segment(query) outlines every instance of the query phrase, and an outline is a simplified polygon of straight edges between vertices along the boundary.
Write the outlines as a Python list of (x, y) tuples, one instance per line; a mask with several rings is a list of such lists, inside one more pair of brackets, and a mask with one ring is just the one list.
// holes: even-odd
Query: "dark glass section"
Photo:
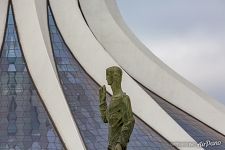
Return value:
[(62, 150), (63, 147), (55, 131), (51, 122), (48, 117), (48, 115), (43, 106), (40, 98), (35, 88), (31, 78), (28, 72), (23, 55), (21, 49), (16, 31), (12, 12), (12, 8), (10, 6), (8, 14), (8, 19), (5, 36), (1, 52), (0, 63), (0, 150)]
[[(108, 131), (107, 124), (104, 124), (100, 117), (98, 97), (98, 91), (99, 87), (88, 75), (84, 70), (76, 59), (72, 55), (66, 44), (64, 42), (60, 34), (56, 25), (50, 9), (50, 7), (48, 11), (49, 15), (49, 22), (50, 34), (53, 50), (55, 61), (56, 63), (60, 81), (65, 95), (71, 111), (77, 124), (82, 137), (87, 149), (92, 150), (107, 150), (108, 141), (107, 137), (108, 135)], [(158, 149), (165, 150), (171, 150), (175, 149), (163, 138), (139, 119), (135, 117), (136, 123), (128, 147), (129, 150), (154, 150)], [(110, 97), (108, 95), (108, 100)]]
[[(160, 97), (149, 90), (147, 88), (143, 87), (150, 96), (167, 112), (183, 129), (197, 142), (201, 145), (203, 146), (201, 147), (207, 150), (225, 150), (225, 137), (198, 120), (187, 113), (176, 107), (170, 103)], [(206, 145), (207, 141), (211, 141), (211, 145), (212, 144), (214, 144), (212, 142), (220, 142), (216, 145), (210, 146), (210, 145), (206, 147)]]

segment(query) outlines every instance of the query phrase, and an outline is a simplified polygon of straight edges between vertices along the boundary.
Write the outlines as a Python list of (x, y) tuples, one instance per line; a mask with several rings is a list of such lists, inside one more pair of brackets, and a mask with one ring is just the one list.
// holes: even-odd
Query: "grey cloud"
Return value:
[[(148, 39), (143, 41), (152, 51), (168, 65), (179, 73), (184, 77), (199, 87), (204, 91), (208, 93), (215, 98), (220, 100), (225, 103), (225, 94), (221, 91), (225, 91), (225, 47), (224, 42), (214, 40), (209, 37), (207, 38), (203, 36), (198, 36), (194, 33), (192, 38), (189, 34), (189, 36), (181, 38), (182, 37), (172, 36), (169, 38), (165, 38), (161, 40)], [(151, 44), (148, 42), (151, 41)]]
[(221, 101), (225, 104), (225, 41), (225, 0), (172, 0), (168, 1), (158, 0), (117, 0), (119, 6), (122, 14), (126, 22), (133, 31), (152, 51), (155, 54), (163, 60), (167, 64), (187, 79), (192, 82), (210, 95)]
[[(154, 1), (156, 0), (117, 0), (126, 21), (134, 27), (135, 29), (141, 26), (143, 27), (139, 30), (142, 34), (146, 34), (146, 30), (152, 33), (158, 32), (154, 35), (156, 36), (160, 33), (163, 34), (169, 32), (176, 32), (188, 30), (193, 27), (200, 27), (200, 28), (204, 27), (210, 31), (214, 33), (214, 28), (223, 28), (225, 25), (225, 1), (221, 0), (178, 0), (169, 0), (171, 1), (160, 0)], [(202, 26), (203, 23), (206, 26)]]

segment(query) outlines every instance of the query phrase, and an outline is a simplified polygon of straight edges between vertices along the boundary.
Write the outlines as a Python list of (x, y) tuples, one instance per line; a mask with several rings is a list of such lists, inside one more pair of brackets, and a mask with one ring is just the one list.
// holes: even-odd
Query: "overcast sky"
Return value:
[(156, 55), (168, 65), (188, 80), (190, 81), (213, 97), (225, 104), (225, 0), (117, 0), (121, 13), (125, 21), (131, 29), (148, 48)]

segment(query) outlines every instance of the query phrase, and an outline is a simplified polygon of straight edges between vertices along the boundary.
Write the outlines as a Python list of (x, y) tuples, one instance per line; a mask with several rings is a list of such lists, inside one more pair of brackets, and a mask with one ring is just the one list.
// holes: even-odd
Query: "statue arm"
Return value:
[(104, 123), (108, 123), (107, 114), (107, 104), (105, 100), (104, 102), (100, 103), (99, 108), (100, 106), (100, 109), (101, 117)]
[(99, 91), (99, 103), (100, 101), (99, 107), (101, 115), (101, 117), (104, 123), (108, 123), (107, 114), (107, 110), (106, 95), (106, 87), (104, 86), (100, 88)]
[(129, 141), (129, 139), (133, 130), (135, 122), (135, 118), (134, 120), (132, 109), (131, 104), (129, 97), (129, 96), (126, 95), (123, 100), (124, 104), (125, 104), (123, 110), (123, 124), (120, 137), (119, 139), (119, 143), (124, 147), (126, 146)]

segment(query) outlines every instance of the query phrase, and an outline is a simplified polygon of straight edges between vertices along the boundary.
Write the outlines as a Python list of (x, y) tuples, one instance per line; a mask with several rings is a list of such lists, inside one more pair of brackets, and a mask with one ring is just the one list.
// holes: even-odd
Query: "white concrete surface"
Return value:
[(173, 104), (178, 107), (210, 126), (221, 133), (225, 135), (225, 107), (215, 100), (210, 97), (204, 93), (199, 89), (176, 73), (161, 61), (147, 48), (136, 38), (126, 25), (123, 20), (120, 14), (116, 4), (116, 0), (80, 0), (82, 10), (87, 21), (91, 29), (95, 36), (105, 49), (128, 73), (142, 84), (148, 88)]
[[(98, 82), (100, 85), (107, 84), (105, 78), (105, 72), (106, 68), (114, 65), (119, 66), (110, 56), (98, 42), (93, 35), (86, 24), (79, 9), (78, 4), (76, 0), (50, 0), (50, 4), (58, 27), (66, 43), (71, 51), (75, 57), (94, 80)], [(137, 83), (124, 72), (122, 85), (125, 92), (130, 96), (133, 109), (134, 113), (138, 115), (142, 119), (149, 125), (171, 142), (179, 142), (186, 141), (195, 142), (165, 111), (146, 93), (139, 87)], [(111, 93), (108, 85), (107, 90)], [(87, 1), (91, 3), (91, 1)]]
[(50, 36), (48, 27), (48, 23), (47, 8), (47, 1), (45, 0), (34, 0), (36, 5), (37, 17), (38, 15), (39, 20), (39, 24), (41, 28), (42, 33), (45, 44), (48, 51), (47, 51), (53, 67), (54, 71), (57, 73), (56, 67), (53, 55), (53, 52), (51, 46)]
[(0, 0), (0, 48), (1, 48), (3, 41), (5, 28), (7, 15), (8, 1), (9, 0)]
[(74, 121), (65, 98), (56, 74), (53, 68), (50, 57), (49, 58), (48, 47), (44, 38), (43, 29), (40, 25), (41, 21), (42, 20), (38, 17), (40, 12), (36, 10), (41, 8), (37, 5), (37, 1), (33, 0), (12, 0), (14, 9), (16, 22), (22, 47), (23, 52), (31, 75), (33, 80), (44, 103), (59, 133), (62, 138), (63, 142), (68, 150), (74, 150), (75, 148), (81, 150), (85, 150), (85, 148), (80, 135), (77, 127)]

